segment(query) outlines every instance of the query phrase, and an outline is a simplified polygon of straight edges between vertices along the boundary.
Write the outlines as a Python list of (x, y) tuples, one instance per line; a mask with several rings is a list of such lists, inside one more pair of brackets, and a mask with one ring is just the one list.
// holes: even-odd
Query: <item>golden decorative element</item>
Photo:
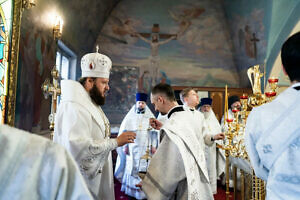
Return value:
[(247, 71), (248, 77), (252, 86), (253, 94), (259, 94), (263, 93), (261, 91), (261, 77), (263, 77), (263, 73), (260, 73), (259, 66), (260, 65), (256, 65), (252, 67), (250, 67)]
[(11, 57), (9, 69), (8, 87), (7, 108), (7, 114), (5, 122), (11, 126), (14, 126), (15, 118), (15, 113), (16, 93), (17, 83), (18, 63), (19, 51), (20, 29), (21, 24), (22, 6), (22, 0), (16, 0), (14, 1), (13, 12), (12, 33), (11, 53)]
[(29, 9), (35, 6), (36, 5), (35, 0), (22, 0), (22, 8)]
[[(147, 148), (145, 154), (140, 157), (139, 163), (139, 167), (138, 167), (139, 169), (138, 176), (143, 180), (147, 172), (147, 169), (150, 161), (152, 157), (151, 152), (150, 152), (152, 149), (152, 144), (151, 146), (149, 140), (150, 140), (149, 136), (149, 132), (153, 129), (152, 128), (149, 124), (149, 127), (147, 129), (148, 139)], [(146, 171), (141, 171), (140, 168), (141, 160), (144, 160), (147, 164)]]
[(53, 26), (53, 36), (55, 40), (57, 40), (61, 38), (62, 34), (63, 24), (63, 20), (60, 18), (62, 17), (56, 16), (55, 19)]
[(51, 74), (53, 78), (52, 85), (50, 82), (48, 78), (45, 80), (41, 87), (42, 90), (46, 99), (50, 96), (52, 96), (51, 105), (51, 114), (50, 114), (48, 119), (50, 124), (49, 128), (51, 131), (54, 130), (55, 114), (56, 113), (57, 97), (61, 95), (61, 90), (59, 86), (59, 73), (55, 66), (54, 65), (52, 72), (51, 70)]
[[(263, 94), (261, 91), (261, 79), (263, 76), (259, 69), (259, 65), (256, 65), (248, 69), (247, 73), (252, 86), (253, 94), (248, 97), (248, 94), (243, 94), (240, 99), (241, 103), (241, 110), (233, 109), (234, 116), (233, 120), (228, 118), (228, 101), (227, 84), (225, 90), (225, 104), (224, 115), (225, 117), (224, 124), (226, 128), (225, 133), (226, 140), (225, 144), (221, 149), (225, 149), (226, 163), (226, 173), (229, 173), (229, 156), (231, 156), (243, 159), (248, 159), (248, 155), (245, 147), (244, 140), (245, 128), (247, 119), (251, 109), (255, 107), (271, 101), (275, 98), (277, 88), (278, 78), (272, 77), (268, 79), (270, 90)], [(261, 200), (265, 199), (265, 183), (255, 175), (253, 170), (252, 177), (252, 195), (251, 199), (256, 200), (258, 199)], [(229, 174), (226, 174), (226, 199), (229, 199), (229, 180)]]
[(12, 32), (11, 54), (11, 56), (9, 68), (8, 87), (7, 108), (7, 113), (5, 121), (5, 123), (9, 124), (10, 126), (14, 126), (15, 120), (15, 111), (16, 97), (17, 81), (18, 65), (19, 53), (20, 31), (21, 24), (22, 12), (24, 8), (28, 8), (28, 9), (35, 5), (35, 1), (33, 0), (14, 0), (13, 11)]

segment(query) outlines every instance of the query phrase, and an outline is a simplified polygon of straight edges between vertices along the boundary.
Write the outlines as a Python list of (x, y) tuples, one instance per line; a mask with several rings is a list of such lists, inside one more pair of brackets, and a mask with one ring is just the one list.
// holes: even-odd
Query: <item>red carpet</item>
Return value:
[(119, 181), (115, 179), (114, 180), (115, 185), (114, 183), (115, 195), (115, 199), (118, 200), (128, 200), (128, 199), (124, 192), (121, 192), (121, 185)]
[[(121, 189), (121, 184), (116, 179), (114, 180), (115, 184), (115, 199), (118, 200), (129, 200), (127, 196), (122, 192), (120, 191)], [(226, 200), (226, 195), (225, 191), (222, 187), (218, 187), (217, 192), (217, 193), (218, 194), (214, 195), (214, 199), (217, 200)], [(230, 195), (230, 200), (233, 200), (233, 196), (232, 191)]]
[[(118, 200), (129, 200), (129, 198), (124, 194), (126, 193), (121, 192), (121, 185), (119, 181), (115, 179), (114, 178), (115, 194), (115, 199)], [(224, 189), (222, 188), (224, 187), (219, 186), (219, 184), (218, 182), (217, 194), (213, 196), (215, 200), (226, 200), (226, 194)], [(113, 156), (113, 164), (115, 165), (117, 154), (115, 150), (112, 152)], [(231, 191), (230, 196), (230, 200), (233, 200), (233, 194)]]

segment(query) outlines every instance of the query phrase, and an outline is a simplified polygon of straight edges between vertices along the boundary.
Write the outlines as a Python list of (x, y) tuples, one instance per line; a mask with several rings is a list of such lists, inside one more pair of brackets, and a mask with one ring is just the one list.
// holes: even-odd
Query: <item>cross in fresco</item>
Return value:
[[(150, 44), (151, 50), (151, 54), (149, 57), (150, 70), (150, 74), (152, 78), (152, 85), (155, 85), (158, 77), (159, 63), (159, 57), (158, 52), (159, 46), (167, 43), (177, 38), (177, 34), (167, 34), (159, 33), (160, 31), (159, 24), (153, 24), (152, 31), (151, 33), (139, 33), (135, 32), (131, 34), (131, 36), (136, 37), (137, 37), (147, 43)], [(159, 42), (160, 39), (165, 39), (160, 41)]]
[[(147, 43), (149, 43), (151, 47), (151, 56), (154, 57), (158, 56), (158, 50), (159, 46), (167, 43), (171, 41), (172, 40), (177, 38), (177, 34), (166, 34), (160, 33), (159, 34), (160, 30), (159, 24), (153, 24), (152, 31), (151, 33), (135, 33), (131, 34), (131, 36), (140, 38), (141, 39)], [(161, 39), (165, 39), (166, 40), (158, 41)], [(151, 38), (152, 39), (147, 39), (147, 38)]]
[(254, 57), (257, 58), (257, 48), (256, 43), (260, 41), (257, 37), (256, 39), (256, 34), (254, 33), (251, 35), (254, 37), (251, 38), (251, 42), (253, 42)]

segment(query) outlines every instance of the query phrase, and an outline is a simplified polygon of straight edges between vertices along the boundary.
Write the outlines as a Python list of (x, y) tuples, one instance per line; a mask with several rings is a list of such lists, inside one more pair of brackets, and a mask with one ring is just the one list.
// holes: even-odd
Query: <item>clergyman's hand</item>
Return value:
[(134, 143), (134, 139), (136, 138), (136, 133), (129, 131), (125, 132), (124, 132), (119, 136), (117, 138), (117, 142), (119, 147), (124, 145), (128, 143)]
[(220, 133), (213, 136), (214, 141), (215, 140), (223, 140), (225, 138), (225, 134), (224, 133)]
[(159, 129), (161, 128), (163, 124), (161, 122), (154, 118), (150, 118), (149, 121), (151, 127), (157, 130), (161, 130)]

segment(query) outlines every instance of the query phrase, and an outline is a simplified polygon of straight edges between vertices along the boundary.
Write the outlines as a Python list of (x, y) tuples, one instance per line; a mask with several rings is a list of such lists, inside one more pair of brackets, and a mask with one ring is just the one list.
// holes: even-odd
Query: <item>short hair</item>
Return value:
[(300, 32), (298, 32), (287, 39), (283, 45), (281, 51), (281, 58), (283, 66), (291, 82), (292, 81), (300, 81)]
[(190, 91), (195, 90), (192, 88), (187, 88), (183, 89), (180, 93), (180, 99), (182, 102), (183, 104), (184, 102), (184, 98), (187, 97)]
[(168, 100), (171, 101), (176, 101), (176, 100), (175, 96), (174, 91), (170, 85), (164, 83), (161, 83), (157, 84), (157, 85), (153, 87), (151, 91), (152, 95), (161, 94), (165, 95)]

